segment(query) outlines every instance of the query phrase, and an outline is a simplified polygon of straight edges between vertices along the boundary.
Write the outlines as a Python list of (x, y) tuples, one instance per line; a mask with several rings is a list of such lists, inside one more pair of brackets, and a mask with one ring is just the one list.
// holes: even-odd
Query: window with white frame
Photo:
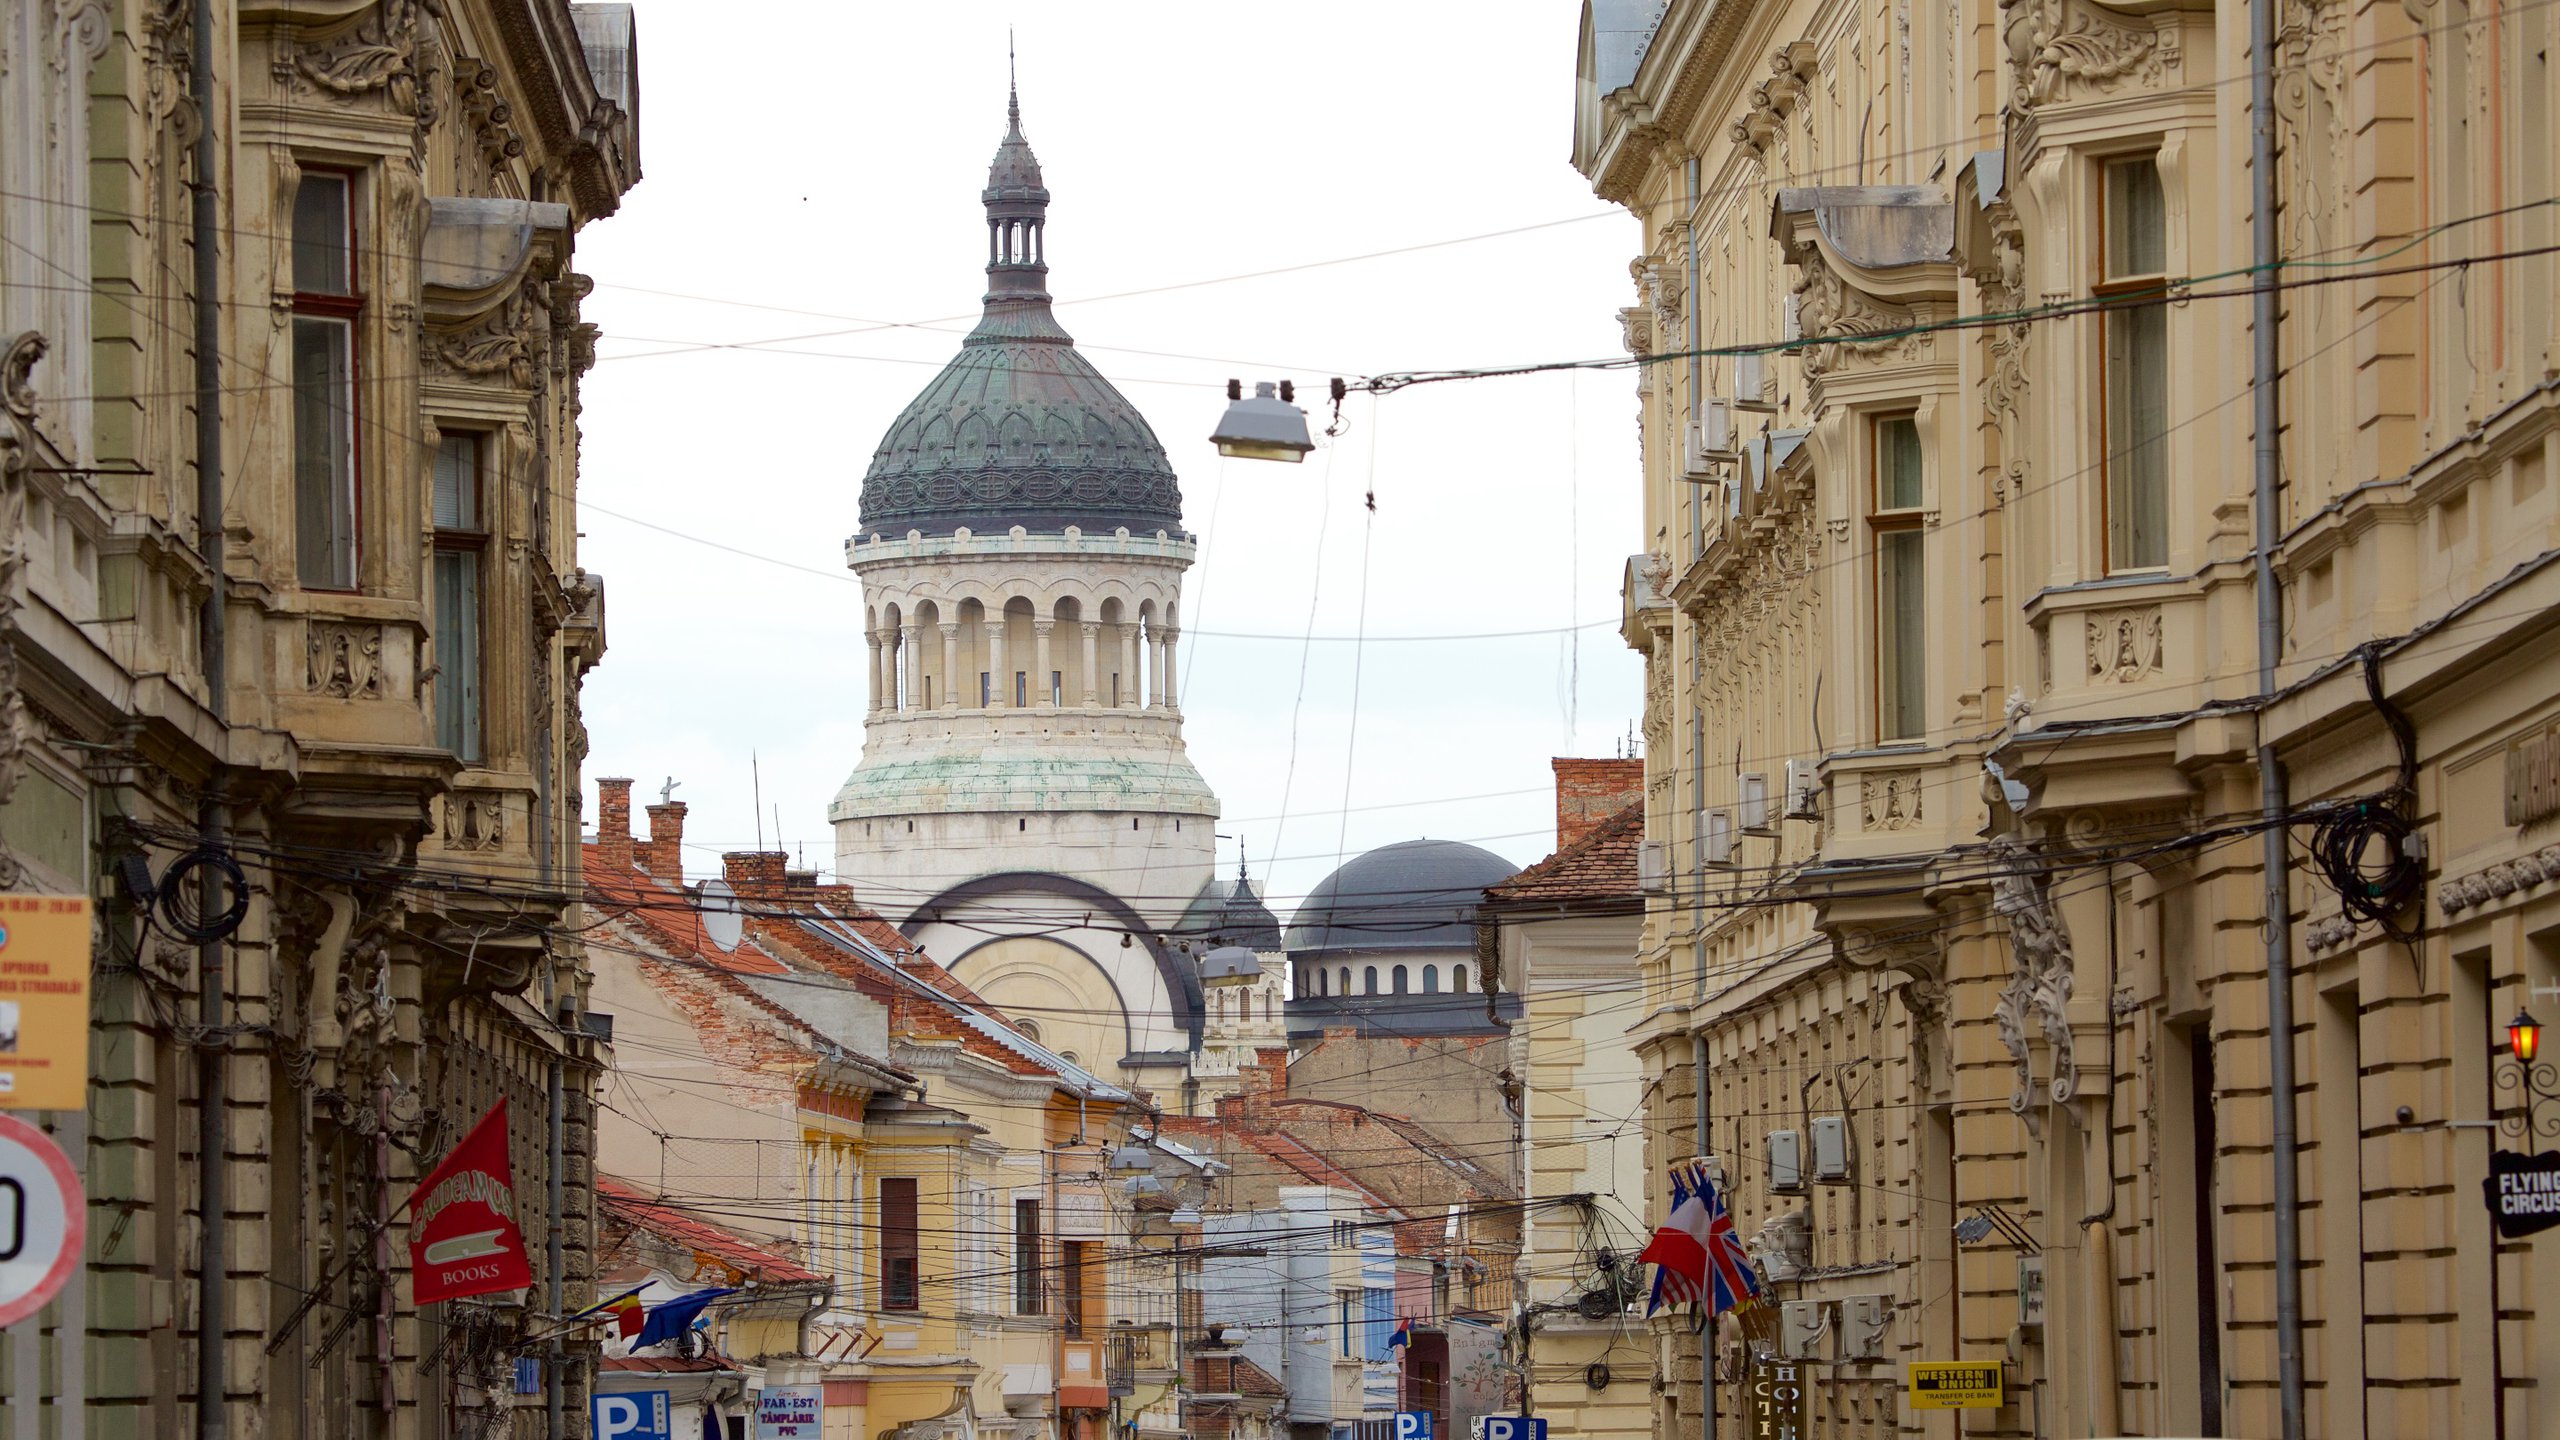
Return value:
[(2099, 297), (2112, 302), (2104, 309), (2102, 456), (2107, 569), (2110, 573), (2164, 568), (2168, 562), (2167, 387), (2167, 306), (2161, 299), (2167, 280), (2165, 200), (2155, 158), (2149, 155), (2106, 161), (2102, 168)]
[(291, 255), (293, 298), (291, 332), (295, 544), (298, 582), (312, 589), (351, 590), (357, 586), (357, 324), (361, 315), (350, 176), (339, 172), (306, 171), (299, 180), (293, 208)]
[(1925, 736), (1927, 635), (1924, 545), (1925, 461), (1915, 417), (1901, 414), (1872, 421), (1873, 495), (1870, 523), (1873, 557), (1876, 731), (1879, 742), (1915, 740)]
[(483, 437), (471, 432), (443, 434), (435, 456), (432, 490), (434, 549), (432, 584), (438, 745), (468, 764), (483, 759), (483, 569), (488, 536), (483, 517)]

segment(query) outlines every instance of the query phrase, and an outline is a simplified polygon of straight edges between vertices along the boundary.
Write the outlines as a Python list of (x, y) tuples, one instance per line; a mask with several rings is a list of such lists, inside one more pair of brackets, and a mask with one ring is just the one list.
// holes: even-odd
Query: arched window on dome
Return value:
[(1392, 967), (1392, 985), (1393, 993), (1400, 995), (1408, 992), (1408, 968), (1401, 963)]
[(1378, 994), (1378, 971), (1376, 965), (1367, 965), (1363, 969), (1364, 994), (1373, 995)]
[(1015, 1028), (1026, 1038), (1037, 1044), (1041, 1037), (1039, 1028), (1036, 1022), (1028, 1019), (1023, 1019), (1015, 1021)]
[(1467, 967), (1463, 964), (1454, 964), (1451, 973), (1451, 988), (1453, 993), (1465, 993), (1468, 988)]
[(1348, 966), (1340, 966), (1337, 972), (1337, 995), (1347, 997), (1353, 994), (1351, 972)]
[(1436, 964), (1425, 964), (1422, 968), (1422, 993), (1427, 995), (1439, 993), (1439, 972)]

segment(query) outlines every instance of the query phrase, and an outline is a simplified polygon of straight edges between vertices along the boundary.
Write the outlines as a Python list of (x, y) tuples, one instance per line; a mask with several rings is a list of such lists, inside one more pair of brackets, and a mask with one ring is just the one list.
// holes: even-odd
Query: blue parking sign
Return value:
[(1433, 1440), (1433, 1415), (1429, 1412), (1398, 1412), (1395, 1417), (1395, 1440)]
[(594, 1393), (591, 1398), (591, 1432), (595, 1440), (673, 1440), (670, 1421), (670, 1391), (648, 1391), (644, 1392)]
[(1547, 1423), (1544, 1419), (1526, 1416), (1485, 1416), (1475, 1420), (1473, 1440), (1547, 1440)]

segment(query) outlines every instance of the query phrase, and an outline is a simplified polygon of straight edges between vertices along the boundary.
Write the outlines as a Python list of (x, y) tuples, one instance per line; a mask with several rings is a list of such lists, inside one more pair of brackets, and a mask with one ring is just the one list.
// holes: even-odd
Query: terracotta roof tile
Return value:
[(615, 1177), (599, 1174), (594, 1185), (607, 1216), (696, 1252), (713, 1257), (743, 1277), (769, 1284), (821, 1283), (827, 1278), (720, 1226), (686, 1214)]
[(1488, 888), (1486, 894), (1494, 902), (1624, 899), (1640, 896), (1639, 855), (1643, 839), (1644, 811), (1640, 800), (1621, 809), (1593, 827), (1585, 836), (1511, 878)]

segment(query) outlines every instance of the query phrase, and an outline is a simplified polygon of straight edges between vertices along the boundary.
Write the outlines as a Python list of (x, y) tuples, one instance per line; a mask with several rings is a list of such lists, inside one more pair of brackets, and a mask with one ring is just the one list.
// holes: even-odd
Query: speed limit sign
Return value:
[(79, 1179), (60, 1147), (42, 1131), (13, 1117), (0, 1114), (0, 1328), (35, 1314), (63, 1288), (79, 1267), (85, 1240), (86, 1208)]

